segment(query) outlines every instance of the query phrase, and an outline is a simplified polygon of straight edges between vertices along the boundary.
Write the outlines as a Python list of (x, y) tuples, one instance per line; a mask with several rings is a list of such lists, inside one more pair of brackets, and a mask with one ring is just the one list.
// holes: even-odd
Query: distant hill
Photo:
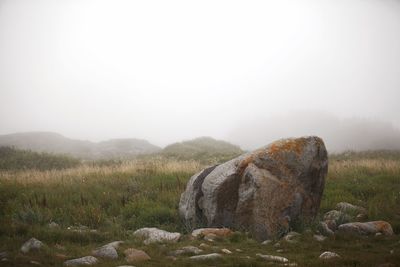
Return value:
[(18, 149), (30, 150), (38, 152), (44, 152), (56, 154), (64, 154), (83, 159), (97, 159), (120, 158), (132, 157), (137, 155), (154, 153), (159, 151), (162, 149), (145, 140), (135, 139), (113, 139), (97, 143), (95, 142), (71, 139), (63, 136), (57, 133), (47, 132), (26, 132), (4, 135), (0, 135), (0, 146), (14, 147)]
[(238, 146), (232, 144), (228, 142), (214, 139), (210, 137), (201, 137), (195, 139), (171, 144), (164, 148), (161, 152), (162, 155), (178, 159), (190, 159), (203, 161), (208, 162), (215, 162), (224, 161), (235, 157), (243, 153), (243, 150)]
[(330, 152), (341, 152), (351, 150), (355, 151), (378, 150), (400, 150), (400, 130), (389, 123), (384, 121), (374, 119), (362, 118), (339, 118), (331, 114), (317, 111), (304, 112), (289, 113), (285, 115), (260, 118), (253, 118), (242, 122), (231, 133), (228, 140), (238, 144), (247, 149), (254, 149), (265, 145), (275, 140), (288, 137), (295, 137), (307, 135), (317, 135), (323, 138), (327, 147)]

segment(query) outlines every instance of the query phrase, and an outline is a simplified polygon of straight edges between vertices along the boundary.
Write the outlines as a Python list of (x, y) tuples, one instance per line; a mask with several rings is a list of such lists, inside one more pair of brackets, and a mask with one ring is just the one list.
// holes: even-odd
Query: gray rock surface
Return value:
[(342, 212), (347, 213), (357, 213), (366, 214), (367, 212), (367, 210), (365, 208), (351, 204), (351, 203), (344, 202), (340, 202), (336, 205), (336, 209)]
[(43, 246), (43, 243), (37, 239), (35, 238), (31, 238), (22, 245), (21, 250), (22, 253), (27, 253), (31, 251), (38, 250)]
[(158, 243), (167, 242), (176, 242), (180, 239), (181, 235), (180, 233), (173, 233), (158, 229), (159, 228), (143, 228), (136, 230), (133, 234), (135, 237), (144, 239), (144, 244)]
[(97, 258), (96, 258), (92, 256), (86, 256), (84, 257), (78, 258), (65, 261), (64, 264), (64, 266), (74, 266), (89, 265), (93, 265), (97, 263), (98, 262)]
[(259, 254), (260, 253), (256, 254), (256, 256), (265, 260), (268, 261), (276, 262), (281, 263), (287, 263), (290, 261), (287, 258), (279, 256), (270, 255), (260, 254)]
[(99, 258), (113, 259), (117, 259), (118, 258), (118, 254), (115, 248), (111, 245), (106, 245), (92, 251), (92, 255)]
[(340, 258), (340, 257), (337, 253), (326, 251), (322, 253), (319, 257), (321, 259), (327, 260), (329, 259)]
[(212, 254), (199, 255), (190, 257), (190, 259), (195, 260), (213, 260), (217, 259), (222, 258), (222, 255), (218, 253), (210, 253)]
[(258, 239), (263, 240), (287, 231), (292, 223), (301, 217), (307, 220), (314, 218), (318, 211), (324, 187), (328, 163), (327, 152), (322, 140), (317, 137), (303, 137), (303, 138), (279, 140), (265, 147), (243, 155), (220, 165), (207, 168), (191, 177), (184, 193), (180, 196), (179, 211), (181, 216), (189, 227), (194, 227), (205, 224), (209, 227), (236, 227), (248, 230)]
[(390, 236), (393, 235), (393, 230), (391, 226), (388, 222), (382, 221), (373, 221), (371, 222), (355, 222), (351, 223), (343, 224), (338, 227), (338, 232), (345, 233), (357, 234), (366, 235), (374, 235), (377, 233), (381, 233), (384, 235)]
[(203, 252), (204, 251), (194, 246), (185, 246), (171, 253), (172, 256), (187, 255), (191, 255), (189, 254), (196, 255), (197, 255)]

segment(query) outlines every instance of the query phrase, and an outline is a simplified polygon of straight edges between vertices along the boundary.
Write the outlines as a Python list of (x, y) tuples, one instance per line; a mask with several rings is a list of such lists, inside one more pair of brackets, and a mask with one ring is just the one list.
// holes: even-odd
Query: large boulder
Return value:
[(250, 230), (257, 239), (264, 240), (288, 231), (292, 223), (299, 219), (304, 219), (308, 220), (314, 218), (318, 211), (325, 183), (328, 166), (327, 152), (322, 139), (315, 137), (304, 137), (300, 138), (280, 140), (262, 148), (238, 157), (223, 164), (207, 168), (191, 177), (184, 193), (180, 196), (179, 211), (188, 226), (194, 228), (199, 226), (218, 227), (233, 227)]

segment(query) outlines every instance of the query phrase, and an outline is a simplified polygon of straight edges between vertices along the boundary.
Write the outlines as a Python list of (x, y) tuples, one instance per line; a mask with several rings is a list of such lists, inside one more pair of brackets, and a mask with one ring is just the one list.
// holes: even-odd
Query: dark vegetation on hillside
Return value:
[(169, 145), (162, 150), (161, 155), (171, 158), (182, 160), (197, 160), (204, 163), (219, 162), (223, 162), (233, 158), (243, 153), (244, 151), (240, 147), (227, 142), (226, 141), (216, 140), (210, 137), (201, 137), (192, 140), (176, 143)]
[(0, 147), (0, 170), (40, 170), (63, 169), (75, 167), (80, 164), (80, 160), (64, 155), (56, 155), (42, 152), (42, 153), (35, 152), (27, 150), (22, 150), (16, 149), (12, 147)]

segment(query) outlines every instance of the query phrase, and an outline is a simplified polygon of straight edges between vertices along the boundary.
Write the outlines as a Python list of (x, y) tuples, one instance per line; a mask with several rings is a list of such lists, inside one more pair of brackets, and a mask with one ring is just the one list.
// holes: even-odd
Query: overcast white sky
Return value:
[(359, 117), (381, 119), (400, 127), (400, 1), (390, 0), (241, 1), (149, 1), (94, 1), (78, 0), (62, 1), (0, 0), (0, 134), (24, 131), (55, 131), (74, 138), (97, 140), (120, 137), (134, 137), (147, 139), (155, 144), (164, 145), (170, 142), (205, 135), (224, 138), (243, 121), (286, 113), (292, 110), (317, 110), (331, 113), (341, 117)]

